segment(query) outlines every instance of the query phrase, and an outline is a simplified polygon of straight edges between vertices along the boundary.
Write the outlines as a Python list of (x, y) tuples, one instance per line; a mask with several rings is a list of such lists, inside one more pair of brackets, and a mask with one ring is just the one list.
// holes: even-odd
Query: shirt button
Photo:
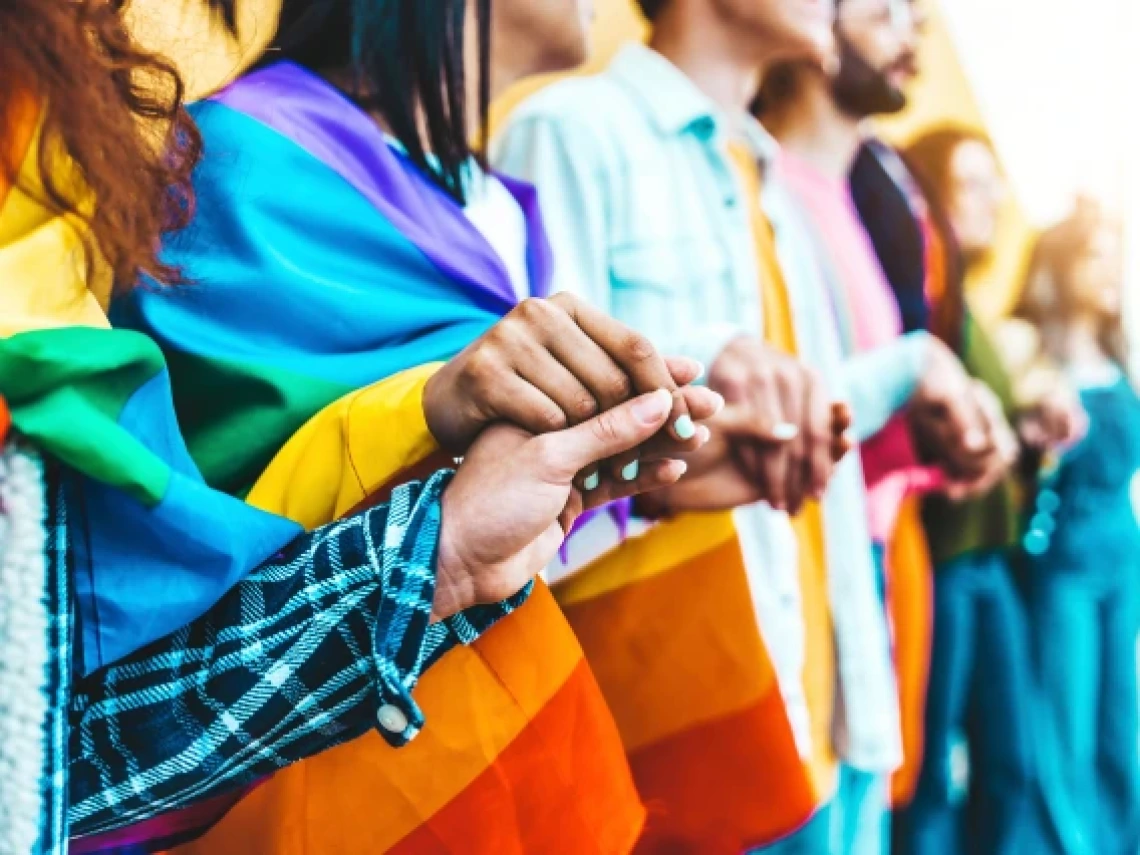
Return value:
[(402, 734), (407, 728), (409, 723), (405, 714), (396, 706), (389, 704), (385, 704), (380, 707), (377, 713), (377, 719), (381, 728), (390, 733), (397, 734)]

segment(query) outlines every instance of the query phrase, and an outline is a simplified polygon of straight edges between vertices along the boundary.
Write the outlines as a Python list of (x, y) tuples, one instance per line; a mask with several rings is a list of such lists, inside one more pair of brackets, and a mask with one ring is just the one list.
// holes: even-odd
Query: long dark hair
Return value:
[[(284, 0), (277, 35), (265, 57), (266, 63), (285, 57), (319, 73), (346, 73), (347, 81), (336, 81), (361, 108), (382, 116), (413, 162), (459, 203), (465, 202), (464, 171), (470, 160), (486, 165), (482, 146), (487, 137), (490, 103), (491, 0), (475, 0), (479, 58), (477, 94), (478, 144), (474, 143), (468, 130), (471, 107), (468, 103), (464, 50), (468, 0)], [(234, 28), (236, 0), (206, 0)]]
[(960, 124), (944, 124), (926, 131), (910, 143), (903, 151), (903, 158), (919, 186), (928, 205), (930, 220), (941, 250), (942, 273), (941, 296), (933, 312), (932, 328), (959, 353), (965, 345), (962, 339), (966, 309), (966, 281), (969, 265), (955, 234), (950, 215), (952, 184), (952, 160), (959, 146), (967, 142), (978, 142), (994, 154), (995, 148), (989, 137), (981, 131)]
[(200, 153), (200, 135), (182, 107), (182, 83), (172, 64), (135, 46), (121, 19), (122, 0), (1, 0), (0, 5), (0, 155), (0, 171), (9, 184), (17, 182), (23, 153), (3, 152), (20, 131), (21, 99), (31, 99), (43, 126), (37, 156), (42, 186), (19, 188), (36, 196), (56, 213), (71, 215), (87, 225), (85, 249), (91, 264), (97, 255), (109, 264), (118, 287), (130, 287), (143, 274), (162, 282), (177, 281), (180, 272), (159, 261), (161, 233), (186, 226), (192, 214), (191, 171)]
[[(1119, 225), (1108, 219), (1098, 207), (1092, 204), (1082, 204), (1066, 219), (1043, 233), (1036, 242), (1015, 315), (1033, 324), (1041, 334), (1043, 348), (1048, 356), (1059, 363), (1066, 360), (1066, 332), (1076, 309), (1073, 275), (1075, 267), (1092, 247), (1097, 237), (1109, 230), (1119, 236)], [(1097, 336), (1101, 349), (1127, 373), (1129, 367), (1129, 348), (1122, 311), (1111, 317), (1102, 314)]]

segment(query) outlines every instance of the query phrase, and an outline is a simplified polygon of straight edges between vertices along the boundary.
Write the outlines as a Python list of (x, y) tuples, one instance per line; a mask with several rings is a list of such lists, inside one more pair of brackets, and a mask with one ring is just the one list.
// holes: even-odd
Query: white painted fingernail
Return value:
[(783, 422), (776, 425), (771, 431), (771, 435), (774, 440), (785, 442), (795, 439), (800, 433), (798, 426), (788, 422)]

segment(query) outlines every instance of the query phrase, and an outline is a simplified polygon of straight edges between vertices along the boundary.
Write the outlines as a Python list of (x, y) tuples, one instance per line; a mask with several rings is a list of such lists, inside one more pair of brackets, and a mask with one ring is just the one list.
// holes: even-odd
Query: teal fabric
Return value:
[(837, 793), (831, 812), (831, 846), (828, 855), (888, 855), (890, 850), (889, 817), (889, 776), (863, 772), (844, 764), (840, 767)]
[(804, 826), (779, 841), (760, 848), (748, 851), (748, 855), (825, 855), (829, 852), (833, 805), (829, 804), (820, 808)]
[[(1011, 475), (985, 496), (968, 502), (954, 503), (939, 495), (931, 495), (924, 502), (923, 516), (932, 558), (936, 565), (978, 552), (1011, 549), (1017, 546), (1020, 533), (1022, 499), (1018, 485)], [(967, 315), (963, 336), (963, 362), (971, 376), (983, 381), (995, 392), (1012, 419), (1014, 407), (1011, 381), (987, 332), (972, 315)]]
[(1087, 438), (1062, 459), (1060, 466), (1038, 492), (1025, 540), (1027, 555), (1026, 577), (1035, 668), (1040, 690), (1035, 722), (1043, 759), (1041, 798), (1035, 804), (1042, 833), (1033, 851), (1048, 855), (1132, 855), (1140, 850), (1140, 758), (1136, 644), (1140, 623), (1140, 530), (1131, 493), (1140, 466), (1140, 398), (1124, 378), (1113, 384), (1082, 390), (1082, 402), (1091, 422)]
[(906, 855), (1029, 855), (1025, 839), (1035, 766), (1032, 733), (1032, 684), (1025, 611), (1017, 593), (1007, 553), (992, 551), (970, 555), (935, 568), (934, 625), (925, 724), (924, 756), (915, 797), (897, 821), (896, 852)]
[(761, 315), (755, 245), (744, 188), (728, 155), (728, 141), (741, 135), (758, 159), (767, 159), (776, 143), (746, 114), (730, 120), (669, 60), (641, 44), (626, 46), (603, 74), (559, 82), (519, 105), (491, 148), (492, 164), (505, 174), (523, 178), (539, 188), (546, 227), (556, 259), (552, 291), (570, 291), (617, 318), (630, 322), (670, 353), (690, 356), (708, 366), (731, 338), (758, 331)]

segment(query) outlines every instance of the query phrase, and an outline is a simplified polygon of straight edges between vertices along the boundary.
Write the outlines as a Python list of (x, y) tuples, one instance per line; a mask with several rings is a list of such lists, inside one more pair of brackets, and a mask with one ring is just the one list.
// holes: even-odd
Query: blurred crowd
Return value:
[[(1092, 198), (1033, 239), (1012, 315), (993, 324), (974, 315), (967, 290), (995, 250), (1008, 190), (995, 144), (976, 127), (931, 126), (901, 147), (878, 134), (878, 120), (904, 111), (923, 57), (924, 8), (919, 0), (637, 0), (649, 33), (590, 74), (571, 74), (590, 59), (590, 0), (203, 0), (223, 40), (275, 21), (272, 37), (207, 98), (185, 104), (184, 65), (140, 47), (122, 0), (0, 0), (0, 855), (43, 853), (648, 855), (1138, 855), (1140, 851), (1140, 398), (1124, 324), (1123, 224)], [(521, 80), (560, 73), (491, 126), (490, 106)]]

